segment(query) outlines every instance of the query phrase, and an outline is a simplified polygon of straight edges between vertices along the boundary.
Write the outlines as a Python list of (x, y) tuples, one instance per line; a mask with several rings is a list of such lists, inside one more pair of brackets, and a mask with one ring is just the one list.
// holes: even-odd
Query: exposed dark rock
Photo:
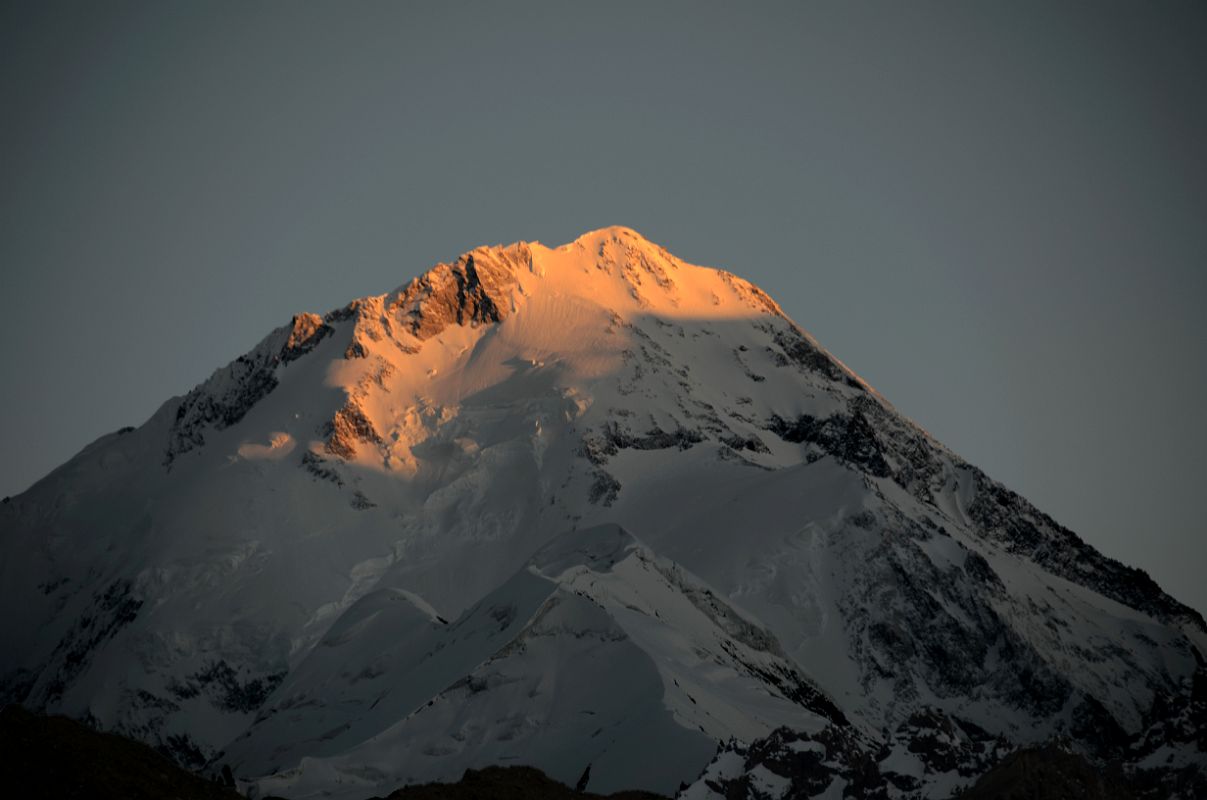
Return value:
[[(503, 320), (509, 315), (510, 304), (504, 295), (516, 281), (512, 270), (521, 263), (530, 259), (526, 245), (520, 245), (515, 252), (493, 253), (483, 250), (468, 253), (453, 264), (442, 264), (411, 281), (387, 306), (387, 311), (395, 315), (410, 333), (420, 339), (429, 339), (451, 324), (474, 326)], [(499, 260), (511, 258), (516, 263), (504, 263)]]
[(155, 749), (186, 769), (200, 770), (208, 760), (206, 753), (186, 734), (175, 734), (167, 736)]
[(849, 415), (835, 414), (821, 420), (805, 413), (790, 422), (774, 415), (768, 425), (768, 429), (788, 442), (812, 444), (845, 463), (853, 465), (876, 477), (887, 477), (891, 474), (881, 444), (875, 431), (861, 412), (857, 410)]
[(769, 453), (770, 451), (764, 442), (758, 436), (743, 436), (735, 434), (720, 438), (723, 443), (734, 450), (744, 450), (759, 453)]
[(308, 450), (301, 457), (301, 466), (316, 478), (331, 482), (338, 486), (343, 486), (343, 480), (335, 470), (327, 465), (327, 460)]
[[(833, 358), (820, 347), (810, 340), (809, 336), (794, 325), (786, 329), (781, 329), (767, 324), (763, 329), (771, 335), (774, 342), (782, 352), (779, 358), (774, 358), (778, 366), (787, 366), (791, 363), (803, 371), (818, 373), (833, 381), (842, 382), (850, 375)], [(862, 390), (862, 386), (856, 381), (853, 386)]]
[(227, 368), (233, 381), (216, 395), (210, 393), (204, 385), (190, 392), (178, 406), (164, 465), (170, 466), (178, 456), (205, 444), (205, 428), (210, 427), (224, 429), (240, 421), (252, 407), (277, 387), (278, 381), (274, 371), (275, 365), (256, 364), (246, 356), (241, 356)]
[(839, 726), (849, 725), (844, 714), (832, 700), (799, 673), (785, 654), (781, 644), (771, 632), (746, 619), (710, 590), (696, 586), (685, 580), (677, 567), (656, 565), (655, 569), (682, 593), (684, 597), (735, 641), (753, 650), (777, 656), (778, 663), (773, 662), (769, 664), (753, 662), (729, 642), (721, 641), (719, 646), (731, 660), (736, 668), (772, 687), (787, 699)]
[(1025, 556), (1051, 572), (1164, 622), (1173, 623), (1184, 620), (1207, 632), (1202, 615), (1166, 595), (1145, 571), (1123, 564), (1103, 555), (1017, 494), (991, 480), (976, 468), (964, 464), (975, 484), (975, 496), (967, 511), (984, 535), (1009, 552)]
[(675, 448), (685, 450), (703, 441), (706, 437), (699, 431), (681, 427), (669, 432), (655, 426), (643, 434), (634, 434), (613, 420), (609, 420), (598, 433), (588, 433), (583, 436), (579, 453), (598, 466), (606, 464), (609, 457), (624, 449), (655, 450)]
[(248, 713), (259, 708), (285, 677), (285, 671), (269, 673), (246, 680), (241, 680), (237, 672), (223, 660), (217, 660), (182, 681), (175, 681), (167, 687), (177, 699), (185, 700), (194, 697), (203, 692), (211, 699), (216, 707), (225, 711), (237, 713)]
[(747, 746), (733, 741), (722, 747), (717, 756), (727, 754), (739, 756), (743, 766), (739, 774), (731, 776), (712, 774), (707, 770), (702, 778), (710, 789), (728, 800), (759, 800), (765, 796), (753, 776), (759, 767), (789, 784), (787, 797), (802, 798), (821, 796), (837, 779), (845, 783), (842, 797), (887, 800), (887, 784), (879, 770), (870, 744), (849, 727), (828, 726), (813, 736), (781, 728)]
[(289, 363), (312, 351), (322, 340), (333, 333), (333, 328), (317, 315), (310, 313), (295, 315), (292, 321), (288, 338), (279, 355), (280, 363)]
[(224, 429), (239, 422), (254, 406), (278, 386), (277, 368), (293, 361), (312, 351), (333, 329), (315, 314), (301, 314), (294, 317), (289, 328), (279, 328), (254, 350), (217, 371), (210, 380), (194, 389), (180, 401), (170, 433), (164, 463), (169, 469), (177, 457), (205, 444), (206, 428)]
[(998, 762), (1006, 752), (1006, 743), (966, 721), (954, 718), (934, 709), (922, 709), (900, 725), (886, 743), (872, 742), (850, 726), (831, 725), (812, 735), (782, 727), (746, 747), (734, 741), (720, 748), (714, 766), (735, 755), (741, 758), (742, 768), (736, 773), (708, 768), (701, 777), (707, 786), (728, 800), (761, 800), (765, 797), (756, 774), (766, 771), (788, 784), (784, 798), (831, 796), (854, 800), (921, 800), (927, 788), (919, 775), (940, 775), (954, 773), (971, 781)]
[(589, 495), (589, 501), (593, 504), (598, 504), (610, 507), (617, 497), (621, 487), (619, 481), (609, 473), (601, 469), (595, 469), (594, 478)]
[[(887, 477), (928, 503), (934, 492), (941, 489), (944, 455), (975, 484), (967, 513), (983, 536), (1008, 552), (1027, 557), (1050, 572), (1167, 623), (1185, 621), (1207, 632), (1207, 625), (1200, 614), (1166, 595), (1147, 573), (1106, 557), (1015, 493), (988, 478), (983, 472), (945, 451), (922, 432), (886, 408), (882, 402), (869, 394), (850, 398), (847, 414), (837, 413), (821, 419), (804, 414), (792, 421), (774, 415), (766, 428), (786, 441), (812, 444), (821, 451), (874, 477)], [(817, 457), (810, 453), (806, 460), (812, 463)], [(992, 580), (984, 570), (981, 577)]]
[(1109, 760), (1117, 759), (1124, 756), (1133, 739), (1096, 698), (1086, 696), (1082, 698), (1073, 711), (1071, 733), (1075, 740), (1090, 747), (1097, 758)]
[(1004, 588), (1000, 579), (984, 557), (975, 552), (969, 551), (965, 558), (964, 569), (968, 576), (981, 584), (999, 591)]
[(357, 403), (350, 399), (332, 418), (330, 434), (325, 446), (327, 452), (348, 460), (355, 457), (357, 443), (380, 444), (383, 440), (371, 422)]
[[(727, 800), (763, 800), (758, 773), (763, 770), (789, 783), (784, 798), (818, 797), (840, 779), (843, 799), (914, 800), (935, 796), (923, 776), (958, 776), (955, 800), (1038, 800), (1076, 798), (1087, 800), (1158, 800), (1207, 797), (1207, 781), (1195, 766), (1154, 768), (1131, 766), (1117, 758), (1092, 758), (1073, 750), (1066, 740), (1012, 750), (1010, 744), (967, 721), (931, 708), (924, 708), (899, 725), (882, 745), (860, 737), (853, 729), (832, 725), (813, 735), (781, 728), (747, 746), (733, 741), (723, 747), (699, 780)], [(742, 760), (740, 770), (718, 768), (736, 755)]]
[(780, 318), (784, 318), (783, 312), (775, 301), (761, 289), (748, 281), (724, 270), (717, 270), (718, 275), (729, 288), (755, 310)]
[[(879, 760), (887, 758), (894, 747), (903, 748), (918, 758), (928, 772), (937, 774), (953, 772), (965, 778), (976, 778), (1008, 751), (1009, 745), (1005, 740), (994, 736), (969, 721), (950, 716), (931, 708), (924, 708), (910, 716), (896, 731), (890, 743), (879, 752)], [(886, 774), (899, 788), (906, 788), (910, 781), (886, 769)]]
[(59, 642), (51, 658), (51, 663), (57, 665), (52, 677), (44, 687), (38, 701), (42, 705), (60, 698), (66, 687), (91, 663), (92, 655), (101, 643), (113, 637), (136, 618), (143, 604), (142, 600), (134, 595), (131, 583), (125, 579), (112, 582), (103, 593), (97, 592), (89, 609), (77, 619), (75, 624)]
[(764, 665), (745, 660), (729, 643), (722, 641), (719, 645), (732, 659), (750, 675), (773, 687), (789, 700), (840, 727), (849, 725), (847, 718), (832, 700), (792, 668), (778, 664)]
[(575, 792), (585, 792), (590, 780), (590, 765), (589, 763), (577, 782), (575, 788)]
[(853, 635), (851, 642), (853, 661), (861, 666), (861, 680), (866, 687), (885, 680), (894, 684), (899, 696), (893, 700), (908, 706), (921, 684), (940, 697), (982, 696), (999, 698), (1011, 707), (1026, 708), (1032, 714), (1047, 716), (1059, 712), (1072, 691), (1067, 681), (1044, 661), (1034, 647), (1002, 620), (979, 581), (956, 565), (938, 567), (917, 543), (931, 533), (901, 517), (880, 523), (893, 526), (867, 557), (867, 571), (856, 574), (841, 607)]

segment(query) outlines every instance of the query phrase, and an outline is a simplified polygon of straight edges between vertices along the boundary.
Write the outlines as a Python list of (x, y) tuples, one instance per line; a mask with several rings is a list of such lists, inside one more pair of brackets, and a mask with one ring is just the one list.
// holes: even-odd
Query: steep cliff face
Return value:
[(523, 760), (572, 783), (590, 762), (593, 789), (690, 787), (689, 795), (945, 797), (1019, 746), (1060, 737), (1095, 763), (1115, 762), (1151, 796), (1194, 796), (1204, 780), (1205, 623), (1140, 572), (1111, 560), (921, 431), (792, 321), (767, 294), (730, 273), (686, 264), (627, 228), (607, 228), (555, 249), (535, 243), (477, 249), (384, 295), (360, 299), (321, 317), (304, 313), (137, 429), (104, 437), (0, 511), (0, 597), (22, 613), (1, 619), (0, 686), (5, 699), (84, 718), (159, 746), (184, 764), (226, 763), (267, 792), (373, 795), (410, 781), (457, 778), (466, 767)]
[(502, 322), (511, 311), (509, 291), (516, 283), (515, 271), (531, 267), (531, 253), (527, 245), (519, 244), (506, 250), (480, 249), (465, 255), (452, 265), (442, 264), (414, 280), (387, 300), (385, 309), (389, 317), (399, 320), (411, 334), (421, 340), (429, 339), (452, 324), (474, 327), (479, 325)]

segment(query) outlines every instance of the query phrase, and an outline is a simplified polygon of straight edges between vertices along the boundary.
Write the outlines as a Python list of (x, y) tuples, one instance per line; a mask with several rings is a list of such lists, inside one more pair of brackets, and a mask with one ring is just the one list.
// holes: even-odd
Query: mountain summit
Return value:
[(356, 799), (490, 765), (532, 764), (570, 785), (589, 770), (590, 792), (645, 789), (694, 797), (948, 797), (1020, 747), (1055, 741), (1097, 764), (1122, 770), (1139, 795), (1189, 798), (1207, 793), (1207, 626), (1141, 572), (1113, 561), (928, 436), (800, 328), (759, 288), (725, 271), (689, 265), (629, 229), (613, 226), (552, 249), (535, 242), (475, 249), (393, 291), (321, 315), (300, 314), (184, 396), (168, 400), (144, 425), (103, 437), (0, 510), (0, 701), (73, 716), (151, 743), (191, 768), (228, 766), (252, 793)]

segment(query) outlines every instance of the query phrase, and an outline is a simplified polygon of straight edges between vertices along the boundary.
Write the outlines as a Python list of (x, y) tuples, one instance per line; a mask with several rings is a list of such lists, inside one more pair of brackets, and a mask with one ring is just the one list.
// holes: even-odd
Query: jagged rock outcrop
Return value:
[(820, 797), (912, 800), (925, 797), (947, 798), (994, 766), (1008, 751), (1008, 743), (968, 721), (954, 718), (934, 709), (923, 708), (900, 725), (887, 740), (877, 741), (848, 728), (831, 726), (811, 735), (784, 728), (748, 745), (733, 740), (721, 748), (701, 777), (679, 795), (685, 800), (756, 800), (764, 798), (805, 798)]
[(254, 350), (214, 373), (209, 380), (186, 395), (177, 405), (164, 461), (165, 466), (170, 466), (177, 457), (205, 444), (206, 430), (210, 428), (221, 430), (238, 423), (248, 411), (278, 386), (277, 369), (313, 351), (321, 341), (333, 332), (332, 327), (315, 314), (304, 313), (295, 316), (290, 324), (275, 331)]
[(441, 264), (414, 280), (388, 300), (386, 311), (398, 318), (417, 339), (428, 340), (451, 324), (473, 326), (501, 322), (510, 314), (509, 290), (515, 285), (514, 270), (527, 265), (531, 257), (524, 246), (519, 246), (503, 255), (484, 249), (468, 253), (452, 264)]

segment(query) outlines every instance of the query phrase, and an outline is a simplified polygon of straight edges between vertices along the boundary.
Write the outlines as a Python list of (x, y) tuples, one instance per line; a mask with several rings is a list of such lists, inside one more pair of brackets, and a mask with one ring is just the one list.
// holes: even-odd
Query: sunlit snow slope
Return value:
[(1207, 756), (1207, 639), (1202, 618), (1164, 594), (1146, 575), (1112, 561), (930, 438), (803, 332), (758, 288), (726, 272), (686, 264), (627, 228), (604, 228), (554, 250), (535, 242), (477, 249), (385, 295), (363, 299), (323, 316), (303, 313), (184, 397), (171, 399), (143, 426), (104, 437), (0, 510), (1, 691), (4, 700), (87, 719), (158, 745), (187, 766), (229, 764), (252, 791), (293, 797), (381, 795), (405, 782), (459, 777), (465, 767), (529, 762), (570, 783), (591, 763), (592, 791), (642, 787), (670, 793), (686, 781), (688, 796), (825, 796), (944, 797), (1018, 744), (1063, 736), (1094, 760), (1121, 762), (1158, 796), (1201, 791)]

